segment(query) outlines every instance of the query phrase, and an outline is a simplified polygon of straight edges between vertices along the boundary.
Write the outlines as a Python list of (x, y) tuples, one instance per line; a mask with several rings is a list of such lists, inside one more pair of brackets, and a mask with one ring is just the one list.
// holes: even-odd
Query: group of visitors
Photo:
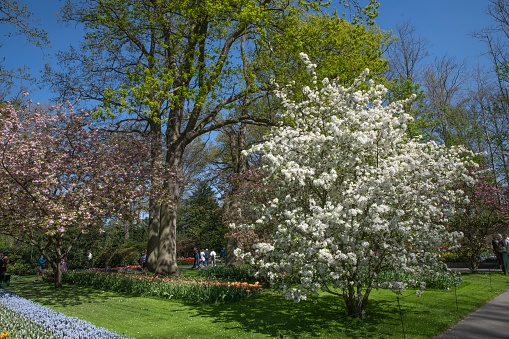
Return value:
[[(217, 253), (212, 249), (211, 249), (210, 253), (208, 249), (203, 249), (199, 252), (197, 248), (194, 248), (194, 262), (193, 269), (199, 269), (209, 265), (213, 267), (216, 266)], [(226, 256), (226, 252), (223, 248), (220, 252), (221, 256), (220, 259), (222, 263)]]
[(501, 267), (506, 276), (509, 272), (509, 238), (507, 234), (497, 234), (492, 241), (493, 249), (495, 253), (498, 266)]

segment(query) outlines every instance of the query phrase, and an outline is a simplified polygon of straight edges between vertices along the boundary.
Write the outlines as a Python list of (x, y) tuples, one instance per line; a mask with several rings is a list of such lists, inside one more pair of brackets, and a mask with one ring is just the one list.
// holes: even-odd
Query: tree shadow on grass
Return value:
[(291, 301), (285, 300), (283, 296), (272, 293), (266, 293), (262, 298), (250, 299), (234, 303), (210, 306), (203, 306), (198, 312), (198, 316), (213, 318), (212, 322), (223, 323), (224, 329), (230, 329), (240, 324), (246, 332), (263, 334), (278, 338), (282, 334), (293, 338), (306, 337), (336, 337), (340, 335), (346, 338), (384, 338), (389, 337), (394, 333), (386, 333), (380, 330), (380, 322), (393, 322), (397, 324), (398, 319), (394, 315), (397, 311), (397, 304), (380, 301), (370, 301), (365, 319), (353, 319), (348, 316), (342, 299), (334, 296), (321, 296), (316, 304), (310, 301), (295, 303)]
[(87, 303), (99, 303), (104, 302), (113, 297), (118, 296), (118, 293), (98, 290), (93, 288), (71, 285), (65, 285), (60, 289), (56, 289), (53, 284), (42, 282), (44, 283), (31, 284), (11, 285), (8, 290), (26, 299), (28, 299), (46, 306), (62, 306), (62, 307), (79, 305)]

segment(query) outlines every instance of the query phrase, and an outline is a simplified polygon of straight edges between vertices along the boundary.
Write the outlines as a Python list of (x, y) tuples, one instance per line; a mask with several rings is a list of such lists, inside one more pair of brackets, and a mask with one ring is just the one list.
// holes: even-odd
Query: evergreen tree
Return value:
[(222, 222), (220, 208), (212, 188), (208, 182), (201, 182), (191, 196), (183, 202), (183, 207), (180, 214), (177, 227), (180, 234), (186, 237), (192, 238), (197, 246), (201, 248), (218, 249), (225, 245), (225, 240), (224, 236), (227, 232), (227, 228)]

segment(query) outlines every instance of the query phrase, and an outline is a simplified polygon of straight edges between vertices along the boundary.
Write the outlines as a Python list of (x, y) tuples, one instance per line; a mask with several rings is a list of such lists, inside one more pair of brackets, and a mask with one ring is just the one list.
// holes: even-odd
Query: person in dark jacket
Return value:
[(204, 253), (205, 253), (205, 266), (208, 266), (209, 264), (210, 257), (210, 253), (208, 249), (206, 249)]
[(500, 267), (502, 264), (502, 258), (500, 248), (503, 247), (503, 243), (501, 234), (495, 235), (492, 241), (492, 245), (494, 253), (495, 254), (498, 267)]
[(37, 263), (37, 267), (36, 280), (34, 281), (38, 281), (39, 275), (40, 274), (42, 275), (42, 279), (44, 279), (44, 275), (45, 261), (42, 254), (41, 255)]
[(198, 252), (197, 248), (194, 248), (194, 262), (193, 269), (199, 269), (200, 263), (199, 264), (200, 257), (199, 250)]
[(7, 270), (7, 267), (9, 263), (9, 259), (8, 257), (9, 251), (4, 251), (3, 254), (0, 267), (0, 277), (3, 277), (5, 274)]
[(221, 259), (221, 263), (226, 264), (226, 250), (223, 248), (220, 252)]

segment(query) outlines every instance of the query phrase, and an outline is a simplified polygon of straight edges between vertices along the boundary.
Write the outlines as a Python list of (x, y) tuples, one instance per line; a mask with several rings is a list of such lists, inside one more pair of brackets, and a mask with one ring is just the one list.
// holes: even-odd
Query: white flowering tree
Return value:
[[(273, 200), (259, 208), (260, 218), (252, 225), (242, 225), (237, 227), (254, 227), (271, 225), (273, 232), (270, 242), (256, 244), (254, 252), (243, 253), (239, 248), (236, 252), (260, 269), (258, 274), (267, 276), (273, 283), (281, 286), (289, 299), (300, 301), (316, 295), (321, 290), (343, 297), (350, 315), (363, 317), (372, 288), (389, 288), (400, 292), (407, 287), (424, 288), (420, 275), (444, 272), (444, 265), (437, 259), (442, 245), (455, 242), (462, 234), (448, 232), (445, 226), (447, 218), (455, 214), (455, 203), (465, 199), (462, 191), (455, 189), (455, 182), (460, 179), (472, 182), (465, 167), (472, 166), (472, 154), (460, 148), (447, 148), (432, 142), (421, 142), (407, 138), (406, 129), (411, 117), (403, 111), (405, 101), (384, 105), (382, 99), (387, 90), (382, 86), (366, 80), (367, 69), (351, 87), (345, 88), (326, 79), (319, 84), (314, 76), (313, 86), (304, 88), (305, 101), (297, 102), (288, 99), (289, 86), (277, 93), (284, 103), (284, 114), (290, 123), (286, 126), (274, 128), (268, 141), (255, 147), (250, 151), (262, 153), (266, 162), (265, 170), (273, 184)], [(315, 66), (302, 54), (303, 59), (312, 75)]]

